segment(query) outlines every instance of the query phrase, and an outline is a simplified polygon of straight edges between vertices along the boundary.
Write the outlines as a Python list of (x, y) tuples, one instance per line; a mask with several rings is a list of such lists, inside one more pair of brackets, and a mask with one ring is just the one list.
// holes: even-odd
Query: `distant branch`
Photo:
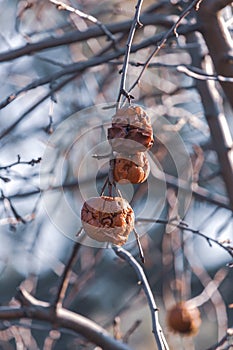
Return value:
[[(55, 299), (53, 304), (55, 308), (61, 308), (65, 295), (66, 292), (69, 284), (70, 276), (72, 272), (72, 268), (77, 257), (77, 253), (80, 247), (80, 243), (78, 242), (76, 242), (73, 248), (72, 254), (71, 255), (66, 265), (63, 273), (61, 279)], [(82, 230), (82, 227), (79, 232), (80, 234)]]
[[(33, 43), (28, 43), (21, 47), (4, 52), (0, 53), (0, 62), (3, 62), (15, 59), (21, 57), (25, 55), (29, 55), (45, 50), (64, 45), (68, 45), (73, 43), (84, 42), (92, 38), (96, 38), (100, 37), (104, 35), (103, 29), (93, 26), (84, 31), (75, 31), (70, 33), (66, 33), (59, 37), (55, 37), (47, 38), (37, 42)], [(159, 25), (167, 27), (171, 26), (174, 22), (173, 19), (166, 15), (151, 14), (145, 13), (140, 18), (141, 23), (145, 26), (150, 25)], [(132, 23), (131, 19), (127, 21), (119, 22), (106, 25), (107, 29), (113, 34), (120, 33), (127, 33), (130, 29)], [(198, 25), (194, 25), (196, 29)], [(193, 29), (193, 24), (191, 26)]]
[(110, 32), (110, 31), (103, 23), (93, 16), (85, 13), (84, 12), (74, 8), (69, 5), (66, 4), (61, 1), (53, 0), (49, 0), (49, 1), (57, 6), (59, 10), (64, 10), (74, 13), (80, 17), (89, 21), (97, 25), (103, 32), (114, 44), (115, 46), (116, 40), (115, 36)]
[(130, 88), (129, 91), (130, 93), (134, 88), (135, 86), (139, 84), (141, 78), (144, 72), (148, 67), (150, 60), (151, 62), (152, 57), (156, 55), (166, 43), (168, 39), (172, 34), (176, 36), (178, 36), (178, 34), (177, 29), (182, 20), (188, 15), (193, 8), (199, 9), (199, 6), (202, 1), (203, 0), (194, 0), (182, 13), (179, 17), (178, 19), (167, 32), (163, 36), (160, 42), (159, 43), (149, 56), (145, 62), (143, 67), (139, 75), (135, 81)]
[[(227, 341), (228, 343), (229, 338), (233, 336), (233, 328), (228, 328), (230, 329), (227, 329), (226, 335), (217, 343), (207, 349), (208, 350), (216, 350), (220, 349), (220, 346), (224, 345)], [(228, 349), (232, 348), (232, 344), (230, 345), (228, 346), (230, 347), (226, 347), (223, 349)]]
[[(228, 201), (227, 197), (211, 192), (203, 187), (198, 186), (192, 189), (192, 193), (197, 199), (206, 201), (213, 204), (230, 210), (231, 208)], [(190, 192), (190, 184), (183, 180), (179, 179), (174, 176), (165, 173), (166, 183), (170, 186), (175, 188), (179, 188), (186, 192)], [(81, 184), (87, 184), (93, 181), (92, 177), (85, 179), (81, 182), (76, 181), (64, 183), (60, 185), (48, 188), (50, 191), (55, 190), (53, 191), (61, 190), (64, 188), (72, 190)], [(10, 199), (23, 198), (36, 195), (40, 193), (46, 192), (46, 189), (37, 189), (28, 192), (16, 193), (9, 196)], [(98, 177), (98, 180), (102, 180), (106, 178), (106, 173), (104, 173)], [(164, 177), (155, 176), (158, 181), (164, 182)], [(1, 196), (0, 199), (1, 202)]]
[[(85, 61), (82, 61), (68, 65), (63, 69), (55, 73), (38, 79), (25, 86), (21, 89), (11, 94), (3, 100), (0, 104), (0, 110), (6, 106), (12, 102), (20, 95), (23, 93), (36, 88), (43, 85), (51, 83), (62, 77), (66, 75), (77, 74), (83, 72), (89, 68), (98, 66), (106, 63), (120, 57), (125, 54), (125, 47), (116, 52), (112, 52), (101, 56), (95, 56)], [(164, 36), (163, 32), (148, 39), (143, 40), (140, 44), (132, 45), (131, 52), (136, 52), (149, 46), (153, 45)], [(192, 32), (197, 27), (194, 25), (188, 25), (180, 28), (180, 33), (185, 33)], [(167, 36), (172, 36), (172, 32), (168, 31), (171, 33)]]
[[(224, 181), (226, 188), (230, 206), (233, 211), (233, 163), (232, 159), (233, 153), (232, 146), (233, 142), (230, 129), (226, 117), (222, 112), (216, 99), (216, 96), (220, 96), (215, 85), (208, 80), (196, 80), (196, 86), (197, 90), (200, 95), (205, 115), (205, 117), (209, 127), (214, 147), (216, 151), (221, 169), (221, 175)], [(196, 33), (190, 33), (186, 35), (187, 43), (191, 43), (200, 46), (195, 48), (189, 47), (189, 51), (192, 62), (192, 66), (199, 70), (204, 66), (209, 67), (203, 58), (201, 52), (201, 47)], [(233, 83), (225, 83), (230, 87), (230, 91), (233, 92)]]
[(212, 80), (222, 82), (228, 82), (233, 83), (233, 77), (227, 77), (219, 75), (210, 75), (206, 73), (202, 70), (195, 67), (187, 66), (183, 65), (179, 65), (178, 67), (177, 65), (177, 71), (183, 73), (192, 78), (200, 80)]

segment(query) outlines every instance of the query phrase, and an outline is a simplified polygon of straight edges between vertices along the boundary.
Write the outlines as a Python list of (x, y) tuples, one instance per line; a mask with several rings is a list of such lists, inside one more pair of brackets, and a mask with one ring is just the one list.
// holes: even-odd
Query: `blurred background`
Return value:
[[(106, 137), (119, 91), (124, 51), (137, 1), (65, 1), (71, 7), (82, 11), (82, 15), (60, 8), (50, 1), (25, 1), (1, 0), (0, 20), (0, 194), (0, 302), (2, 306), (10, 304), (18, 287), (22, 286), (40, 300), (51, 301), (56, 293), (59, 279), (70, 256), (80, 225), (80, 211), (84, 200), (99, 193), (108, 172), (108, 160), (96, 160), (91, 155), (107, 153), (109, 149)], [(118, 185), (123, 195), (128, 200), (136, 213), (136, 223), (146, 259), (144, 266), (154, 297), (158, 305), (161, 324), (171, 349), (208, 349), (223, 338), (233, 321), (232, 306), (232, 270), (227, 264), (231, 263), (230, 244), (232, 237), (233, 180), (231, 147), (232, 119), (232, 82), (222, 87), (218, 81), (207, 79), (207, 75), (216, 76), (211, 49), (201, 34), (203, 14), (199, 17), (193, 8), (177, 28), (177, 36), (172, 30), (163, 48), (151, 60), (140, 81), (131, 92), (134, 98), (133, 103), (141, 105), (151, 118), (156, 142), (148, 154), (151, 170), (148, 180), (140, 185)], [(112, 250), (99, 248), (95, 243), (83, 243), (78, 253), (65, 300), (64, 306), (97, 322), (118, 338), (128, 339), (129, 344), (134, 350), (156, 349), (147, 301), (132, 268), (117, 257)], [(125, 83), (128, 90), (138, 77), (145, 61), (167, 32), (176, 22), (192, 1), (143, 1), (140, 20), (144, 25), (136, 30)], [(61, 329), (53, 330), (52, 326), (41, 322), (23, 319), (14, 321), (2, 320), (0, 324), (0, 349), (98, 349), (75, 332)], [(182, 300), (194, 299), (201, 315), (202, 325), (196, 336), (184, 337), (171, 331), (166, 323), (167, 313), (171, 306)], [(220, 14), (230, 43), (232, 31), (232, 5), (226, 1)], [(126, 247), (140, 262), (137, 245), (131, 236)], [(233, 346), (228, 338), (221, 346), (210, 349), (227, 349)], [(192, 71), (207, 74), (199, 80), (193, 78)], [(179, 227), (168, 224), (169, 220), (186, 222)], [(99, 21), (97, 25), (84, 14), (91, 15)], [(105, 24), (110, 32), (107, 36), (100, 24)], [(181, 72), (183, 66), (188, 69), (188, 75)]]

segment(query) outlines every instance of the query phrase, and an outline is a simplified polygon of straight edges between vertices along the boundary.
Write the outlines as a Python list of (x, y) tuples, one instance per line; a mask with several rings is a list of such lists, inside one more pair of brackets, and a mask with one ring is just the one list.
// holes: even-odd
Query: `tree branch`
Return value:
[[(6, 106), (12, 102), (21, 94), (25, 92), (38, 87), (46, 84), (51, 83), (65, 75), (73, 74), (77, 74), (84, 71), (89, 68), (98, 66), (120, 57), (125, 54), (125, 47), (116, 52), (112, 52), (105, 55), (99, 56), (95, 56), (85, 61), (82, 61), (68, 65), (63, 69), (53, 74), (40, 78), (36, 80), (19, 90), (5, 98), (0, 104), (0, 110)], [(134, 53), (149, 46), (157, 43), (165, 34), (161, 33), (148, 39), (144, 40), (140, 43), (132, 46), (131, 51)], [(180, 33), (187, 33), (196, 29), (196, 25), (190, 25), (188, 26), (182, 26), (180, 29)], [(170, 32), (169, 36), (175, 35), (171, 33)]]
[[(219, 163), (221, 168), (221, 174), (223, 178), (226, 188), (229, 199), (231, 209), (233, 209), (233, 190), (232, 192), (233, 184), (233, 154), (232, 145), (233, 143), (231, 135), (225, 116), (220, 111), (217, 103), (216, 102), (216, 95), (218, 93), (213, 85), (210, 86), (210, 81), (202, 81), (196, 80), (196, 86), (201, 98), (205, 114), (205, 116), (209, 126), (211, 135), (216, 152), (218, 156)], [(190, 48), (189, 51), (192, 61), (192, 65), (200, 70), (202, 66), (201, 47), (197, 48), (199, 50)], [(186, 36), (188, 43), (193, 43), (198, 44), (198, 40), (196, 34), (193, 33)], [(231, 86), (231, 90), (233, 93), (233, 85), (229, 83)]]
[[(217, 75), (221, 75), (227, 77), (233, 77), (233, 42), (231, 38), (230, 34), (222, 17), (219, 11), (228, 5), (229, 5), (233, 2), (230, 0), (205, 0), (201, 5), (199, 10), (197, 14), (197, 18), (199, 23), (201, 32), (208, 48), (209, 52), (217, 73)], [(223, 90), (228, 100), (233, 108), (233, 91), (232, 84), (228, 82), (224, 82), (220, 81)]]
[(85, 13), (79, 10), (74, 8), (71, 6), (66, 4), (61, 1), (53, 0), (49, 0), (49, 1), (57, 6), (59, 10), (64, 10), (74, 13), (80, 17), (89, 21), (97, 25), (103, 32), (113, 43), (115, 46), (116, 42), (116, 39), (108, 29), (103, 23), (93, 16)]
[[(80, 248), (80, 243), (78, 242), (76, 242), (73, 248), (73, 250), (68, 262), (65, 266), (64, 272), (63, 272), (62, 276), (55, 299), (53, 304), (55, 308), (61, 308), (65, 295), (66, 292), (69, 284), (70, 276), (72, 272), (72, 266), (74, 265), (77, 255), (77, 253)], [(82, 227), (79, 232), (80, 234), (82, 230)]]
[[(165, 225), (169, 225), (168, 224), (172, 226), (177, 227), (185, 231), (190, 232), (203, 238), (206, 240), (210, 247), (212, 247), (212, 243), (216, 244), (217, 245), (223, 249), (233, 258), (233, 246), (230, 245), (230, 240), (226, 240), (226, 242), (222, 242), (213, 238), (210, 237), (198, 230), (189, 227), (186, 222), (181, 221), (179, 222), (171, 220), (163, 219), (158, 219), (142, 218), (138, 217), (135, 222), (152, 222), (161, 224)], [(230, 267), (233, 263), (233, 261), (232, 263), (228, 263)], [(226, 245), (223, 244), (228, 244)]]
[(116, 340), (103, 328), (89, 319), (83, 316), (63, 308), (59, 308), (55, 311), (53, 307), (49, 303), (40, 301), (29, 294), (25, 289), (21, 289), (16, 296), (16, 299), (21, 303), (22, 307), (0, 307), (0, 319), (9, 321), (21, 318), (27, 318), (47, 322), (59, 328), (65, 328), (77, 332), (93, 343), (99, 346), (104, 350), (132, 350), (129, 346)]
[(117, 102), (120, 103), (121, 97), (122, 96), (126, 96), (130, 103), (130, 97), (127, 92), (126, 89), (126, 78), (128, 67), (130, 52), (133, 40), (134, 35), (137, 27), (143, 26), (140, 22), (139, 18), (143, 0), (139, 0), (135, 8), (136, 9), (133, 21), (130, 30), (126, 46), (124, 60), (123, 64), (121, 81), (120, 86)]
[(142, 288), (143, 288), (148, 301), (148, 304), (150, 308), (152, 321), (152, 327), (158, 349), (159, 350), (169, 350), (169, 348), (159, 322), (158, 315), (158, 309), (156, 304), (149, 284), (142, 267), (140, 265), (132, 255), (127, 251), (123, 248), (118, 246), (114, 246), (116, 247), (113, 247), (114, 252), (121, 258), (127, 262), (135, 271), (139, 279), (139, 282), (142, 283)]
[(40, 163), (42, 159), (41, 157), (36, 158), (38, 159), (33, 159), (29, 161), (21, 161), (21, 159), (20, 155), (18, 155), (17, 159), (18, 160), (10, 164), (4, 166), (0, 166), (0, 170), (6, 170), (19, 164), (24, 164), (25, 166), (25, 164), (33, 166), (36, 164)]
[(182, 13), (179, 17), (178, 19), (165, 34), (162, 38), (158, 45), (155, 48), (149, 56), (145, 62), (141, 71), (137, 78), (130, 88), (129, 91), (130, 93), (138, 83), (139, 84), (141, 78), (144, 72), (147, 68), (152, 58), (153, 57), (157, 54), (166, 43), (169, 38), (170, 38), (172, 34), (176, 36), (178, 36), (177, 29), (182, 20), (187, 16), (194, 7), (199, 8), (199, 4), (203, 1), (201, 0), (194, 0)]
[[(78, 31), (72, 32), (59, 37), (55, 37), (49, 38), (17, 48), (0, 54), (0, 62), (3, 62), (15, 59), (25, 55), (30, 55), (40, 51), (64, 45), (68, 45), (74, 43), (82, 42), (94, 37), (97, 38), (105, 35), (102, 29), (94, 26), (82, 32)], [(152, 25), (159, 25), (167, 27), (172, 25), (174, 21), (166, 15), (150, 14), (142, 14), (140, 20), (143, 26)], [(131, 26), (132, 22), (130, 19), (129, 21), (125, 21), (106, 25), (106, 27), (112, 34), (128, 32)]]
[(195, 67), (183, 65), (179, 65), (175, 68), (177, 68), (177, 71), (183, 73), (192, 78), (200, 80), (210, 80), (222, 82), (228, 82), (233, 83), (233, 76), (232, 78), (219, 75), (212, 75), (208, 74), (204, 71)]

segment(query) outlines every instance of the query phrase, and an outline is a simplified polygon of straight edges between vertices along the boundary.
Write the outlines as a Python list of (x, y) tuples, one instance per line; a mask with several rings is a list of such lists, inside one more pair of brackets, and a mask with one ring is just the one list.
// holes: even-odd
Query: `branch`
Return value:
[(71, 81), (77, 77), (77, 74), (74, 74), (65, 79), (61, 82), (57, 84), (53, 84), (56, 86), (51, 87), (48, 93), (46, 93), (43, 97), (39, 98), (39, 100), (26, 110), (15, 122), (5, 129), (4, 129), (0, 135), (0, 140), (11, 133), (18, 124), (19, 124), (35, 109), (49, 97), (53, 95), (54, 93), (55, 92), (59, 90)]
[[(51, 83), (60, 78), (66, 75), (73, 74), (77, 74), (83, 72), (89, 68), (98, 66), (108, 62), (112, 60), (116, 59), (125, 54), (125, 47), (116, 52), (112, 52), (105, 55), (95, 56), (85, 61), (82, 61), (68, 65), (63, 69), (55, 73), (38, 79), (29, 84), (16, 92), (11, 94), (0, 103), (0, 110), (12, 102), (20, 95), (25, 92), (43, 85)], [(165, 35), (162, 33), (152, 37), (148, 39), (143, 40), (140, 44), (133, 45), (130, 51), (134, 53), (149, 46), (153, 45), (159, 41)], [(184, 34), (192, 31), (196, 29), (196, 25), (190, 25), (180, 28), (180, 33)], [(58, 90), (55, 87), (53, 90), (54, 91)], [(168, 36), (172, 36), (171, 32)], [(67, 80), (68, 82), (71, 80)]]
[(118, 95), (117, 102), (120, 103), (121, 97), (122, 95), (127, 97), (130, 103), (130, 98), (133, 98), (127, 94), (126, 89), (126, 77), (128, 68), (129, 58), (131, 48), (133, 40), (134, 35), (137, 27), (141, 27), (142, 25), (140, 22), (139, 18), (143, 0), (139, 0), (135, 8), (136, 9), (133, 21), (130, 30), (127, 42), (126, 47), (123, 65), (122, 72), (119, 94)]
[(147, 60), (146, 60), (142, 69), (138, 77), (132, 85), (129, 90), (130, 93), (133, 90), (135, 86), (139, 84), (141, 78), (144, 72), (147, 68), (153, 56), (155, 56), (167, 42), (168, 38), (170, 38), (172, 34), (176, 36), (178, 36), (177, 29), (182, 20), (187, 16), (194, 7), (196, 7), (196, 9), (199, 9), (199, 4), (203, 1), (201, 0), (194, 0), (182, 13), (177, 20), (162, 38), (162, 39), (156, 47), (149, 56)]
[[(72, 267), (74, 264), (76, 259), (77, 253), (80, 248), (80, 243), (78, 242), (76, 242), (73, 248), (73, 250), (68, 262), (65, 266), (64, 272), (63, 273), (61, 279), (55, 299), (53, 304), (55, 308), (61, 308), (69, 283), (70, 278), (72, 271)], [(80, 234), (83, 229), (81, 228), (78, 234)]]
[(49, 0), (49, 1), (57, 6), (59, 10), (64, 10), (74, 13), (80, 17), (89, 21), (97, 25), (103, 32), (108, 38), (108, 39), (112, 41), (115, 46), (116, 42), (116, 39), (109, 30), (103, 23), (93, 16), (85, 13), (66, 4), (61, 1), (53, 0)]
[[(64, 45), (68, 45), (74, 43), (86, 41), (91, 38), (97, 38), (103, 36), (104, 34), (102, 29), (95, 26), (91, 27), (85, 31), (76, 31), (71, 33), (67, 33), (62, 36), (58, 37), (47, 38), (38, 42), (29, 44), (0, 54), (0, 62), (3, 62), (15, 59), (25, 55), (30, 55), (43, 50), (52, 48)], [(141, 23), (145, 26), (150, 25), (159, 25), (167, 27), (172, 25), (174, 21), (166, 15), (150, 14), (143, 14), (140, 19)], [(106, 27), (112, 34), (128, 32), (130, 29), (132, 22), (131, 20), (106, 25)]]
[[(136, 219), (136, 222), (148, 222), (157, 223), (165, 225), (169, 225), (180, 228), (184, 231), (190, 232), (203, 238), (206, 240), (210, 247), (212, 247), (212, 243), (216, 244), (217, 245), (223, 249), (233, 258), (233, 246), (230, 245), (230, 240), (228, 240), (228, 239), (223, 242), (220, 241), (210, 237), (198, 230), (190, 228), (185, 222), (181, 221), (177, 222), (178, 221), (164, 219), (160, 219), (140, 218), (140, 217)], [(230, 267), (233, 262), (228, 264)]]
[(59, 328), (63, 328), (71, 330), (83, 336), (91, 342), (99, 346), (104, 350), (132, 350), (129, 346), (116, 340), (103, 328), (94, 322), (83, 316), (63, 308), (58, 308), (55, 313), (53, 306), (52, 307), (49, 303), (38, 300), (29, 294), (25, 289), (21, 289), (16, 296), (16, 299), (21, 303), (22, 307), (8, 307), (0, 306), (0, 320), (7, 320), (9, 321), (24, 318), (32, 319), (47, 322)]
[[(213, 84), (209, 81), (202, 81), (196, 80), (196, 86), (197, 90), (200, 95), (202, 102), (206, 119), (209, 127), (214, 147), (218, 156), (219, 163), (221, 168), (221, 174), (224, 181), (227, 192), (229, 199), (231, 209), (233, 209), (233, 164), (232, 157), (233, 153), (232, 146), (233, 142), (228, 124), (225, 116), (220, 110), (217, 102), (216, 101), (216, 96), (218, 96), (218, 92)], [(198, 48), (189, 48), (189, 52), (192, 60), (192, 65), (200, 69), (202, 68), (202, 60), (201, 49), (200, 44)], [(195, 43), (195, 45), (199, 44), (196, 34), (192, 33), (186, 35), (187, 43)], [(233, 91), (233, 85), (230, 83), (226, 83), (231, 85), (231, 91)]]
[(190, 66), (190, 67), (184, 65), (181, 65), (177, 66), (177, 71), (183, 73), (192, 78), (200, 80), (205, 80), (203, 81), (210, 80), (222, 82), (228, 82), (233, 83), (233, 77), (227, 77), (219, 75), (212, 75), (208, 74), (202, 70), (195, 67)]
[(152, 321), (152, 327), (155, 338), (158, 348), (158, 350), (169, 350), (169, 348), (159, 322), (158, 315), (158, 309), (156, 304), (149, 284), (142, 267), (140, 265), (132, 255), (127, 251), (123, 248), (118, 246), (114, 246), (116, 247), (113, 247), (114, 252), (121, 258), (127, 262), (135, 271), (143, 288), (148, 301), (148, 304), (150, 308)]
[(41, 157), (36, 158), (38, 159), (33, 159), (29, 161), (21, 161), (21, 158), (19, 154), (17, 157), (17, 161), (12, 163), (8, 165), (2, 166), (0, 166), (0, 170), (6, 169), (4, 170), (6, 170), (19, 164), (25, 164), (33, 166), (36, 164), (40, 163), (42, 159)]

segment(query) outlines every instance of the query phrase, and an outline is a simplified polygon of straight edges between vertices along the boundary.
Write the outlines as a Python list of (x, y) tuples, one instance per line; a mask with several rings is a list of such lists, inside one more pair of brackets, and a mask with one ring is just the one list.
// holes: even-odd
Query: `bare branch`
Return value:
[(195, 67), (189, 66), (189, 67), (184, 65), (181, 65), (177, 66), (177, 71), (185, 74), (195, 79), (202, 80), (212, 80), (222, 82), (228, 82), (233, 83), (233, 77), (227, 77), (219, 75), (210, 75), (205, 72), (202, 70)]
[(123, 337), (123, 341), (126, 343), (128, 343), (129, 339), (129, 338), (135, 331), (140, 325), (141, 324), (141, 320), (136, 320), (134, 323), (124, 335)]
[[(71, 255), (66, 265), (63, 273), (61, 279), (55, 299), (53, 304), (55, 308), (61, 308), (69, 283), (70, 278), (72, 271), (72, 267), (77, 257), (77, 253), (80, 248), (80, 243), (78, 242), (76, 242), (73, 248), (72, 254)], [(81, 233), (82, 229), (83, 230), (82, 227), (78, 233)]]
[(74, 8), (71, 6), (66, 4), (61, 1), (53, 0), (49, 0), (49, 1), (57, 6), (59, 10), (64, 10), (74, 13), (80, 17), (89, 21), (97, 25), (103, 32), (113, 43), (115, 46), (116, 42), (116, 38), (115, 37), (103, 23), (93, 16), (85, 13), (84, 12)]
[(24, 164), (34, 166), (36, 164), (40, 163), (42, 159), (41, 157), (36, 158), (38, 159), (33, 159), (29, 161), (21, 161), (21, 159), (20, 155), (18, 155), (17, 160), (17, 161), (10, 164), (4, 166), (0, 166), (0, 170), (6, 169), (4, 170), (6, 170), (17, 165), (22, 164), (20, 165)]
[(63, 328), (71, 330), (80, 334), (93, 343), (99, 346), (104, 350), (132, 350), (129, 346), (116, 340), (103, 328), (94, 322), (83, 316), (63, 308), (59, 308), (55, 311), (53, 307), (48, 303), (37, 299), (28, 293), (25, 289), (21, 289), (16, 296), (16, 299), (21, 303), (22, 307), (16, 307), (14, 306), (10, 307), (0, 306), (0, 319), (9, 321), (23, 318), (27, 318), (47, 322), (52, 325), (56, 325), (56, 328)]
[(70, 76), (54, 86), (50, 88), (49, 92), (44, 95), (43, 97), (39, 98), (37, 102), (35, 103), (24, 112), (15, 122), (5, 129), (4, 129), (0, 135), (0, 140), (2, 139), (12, 132), (15, 128), (17, 126), (35, 109), (49, 97), (55, 92), (59, 90), (74, 79), (76, 78), (77, 74), (72, 74), (74, 75)]
[(156, 219), (144, 218), (138, 217), (135, 222), (152, 222), (166, 225), (168, 224), (172, 226), (177, 227), (185, 231), (190, 232), (203, 238), (206, 240), (210, 247), (212, 247), (212, 243), (216, 244), (217, 245), (223, 249), (233, 258), (233, 246), (230, 245), (230, 240), (227, 240), (223, 242), (208, 236), (200, 231), (189, 227), (186, 222), (180, 221), (178, 222), (173, 220), (161, 219)]
[[(55, 81), (60, 78), (66, 75), (70, 75), (75, 74), (75, 76), (89, 68), (98, 66), (120, 57), (126, 53), (124, 47), (116, 52), (112, 52), (104, 55), (99, 56), (95, 56), (85, 61), (82, 61), (68, 65), (63, 69), (55, 73), (38, 79), (29, 84), (16, 92), (11, 94), (3, 100), (0, 104), (0, 110), (6, 106), (12, 102), (20, 95), (25, 92), (43, 85), (48, 84)], [(148, 39), (144, 40), (140, 43), (131, 47), (131, 52), (136, 52), (147, 47), (155, 44), (159, 40), (163, 37), (163, 34), (158, 34)], [(196, 26), (184, 26), (180, 29), (180, 33), (185, 33), (192, 32)], [(56, 91), (58, 88), (55, 87), (53, 90)], [(67, 79), (67, 83), (71, 80)], [(168, 36), (173, 34), (171, 32)], [(61, 84), (64, 86), (64, 83)]]
[(122, 247), (116, 246), (117, 247), (113, 247), (114, 252), (121, 258), (127, 262), (135, 271), (139, 279), (140, 284), (141, 283), (148, 301), (148, 304), (150, 308), (152, 321), (152, 327), (158, 349), (159, 350), (169, 350), (169, 348), (159, 322), (158, 315), (158, 309), (156, 304), (149, 284), (142, 267), (140, 265), (132, 255)]
[[(233, 153), (232, 146), (233, 142), (228, 124), (225, 115), (221, 112), (218, 104), (216, 101), (216, 96), (218, 96), (218, 92), (213, 84), (209, 81), (202, 81), (196, 80), (196, 86), (201, 98), (205, 114), (205, 116), (209, 126), (211, 135), (216, 152), (218, 156), (219, 163), (221, 168), (221, 174), (223, 178), (226, 188), (229, 199), (231, 210), (233, 207), (233, 194), (232, 190), (233, 186), (233, 164), (232, 157)], [(199, 50), (193, 49), (190, 46), (189, 51), (192, 61), (192, 65), (200, 69), (202, 68), (202, 58), (200, 52), (200, 46)], [(192, 33), (186, 36), (187, 42), (192, 43), (198, 44), (198, 39), (196, 34)], [(233, 87), (232, 83), (226, 83), (231, 85), (231, 91), (233, 91), (232, 87)]]
[(125, 98), (126, 96), (129, 102), (132, 97), (133, 96), (129, 96), (126, 90), (126, 78), (128, 67), (129, 57), (134, 35), (136, 30), (137, 26), (142, 26), (139, 19), (141, 9), (143, 1), (144, 0), (139, 0), (135, 8), (136, 9), (133, 21), (130, 30), (127, 42), (126, 47), (123, 65), (122, 72), (122, 74), (120, 86), (117, 102), (120, 103), (122, 94)]
[[(58, 46), (67, 45), (74, 43), (86, 41), (91, 38), (95, 37), (96, 38), (103, 36), (104, 34), (103, 30), (95, 26), (82, 32), (78, 31), (72, 32), (56, 38), (56, 37), (49, 38), (17, 48), (6, 52), (0, 53), (0, 62), (12, 60), (25, 55), (29, 55), (47, 49), (53, 48)], [(167, 27), (173, 25), (174, 21), (170, 18), (166, 16), (155, 14), (143, 14), (140, 19), (143, 26), (152, 25), (159, 25)], [(121, 22), (106, 25), (106, 27), (112, 34), (129, 32), (127, 31), (131, 28), (132, 20)], [(196, 28), (197, 28), (197, 25), (192, 26)]]
[(182, 13), (179, 17), (178, 19), (166, 33), (167, 34), (163, 35), (162, 39), (156, 47), (149, 56), (148, 58), (145, 62), (143, 67), (138, 77), (132, 85), (129, 90), (130, 93), (133, 90), (135, 86), (139, 84), (141, 78), (144, 72), (147, 68), (150, 61), (151, 61), (152, 57), (156, 55), (161, 49), (164, 46), (168, 39), (172, 34), (177, 36), (178, 35), (177, 30), (178, 27), (181, 22), (190, 12), (194, 7), (199, 7), (201, 1), (199, 0), (194, 0)]
[[(200, 26), (202, 34), (207, 46), (217, 74), (226, 77), (233, 77), (233, 41), (228, 30), (224, 21), (219, 11), (223, 8), (232, 3), (232, 0), (205, 0), (201, 5), (199, 10), (197, 16)], [(227, 98), (233, 108), (233, 91), (232, 84), (228, 82), (224, 81), (219, 81)]]

